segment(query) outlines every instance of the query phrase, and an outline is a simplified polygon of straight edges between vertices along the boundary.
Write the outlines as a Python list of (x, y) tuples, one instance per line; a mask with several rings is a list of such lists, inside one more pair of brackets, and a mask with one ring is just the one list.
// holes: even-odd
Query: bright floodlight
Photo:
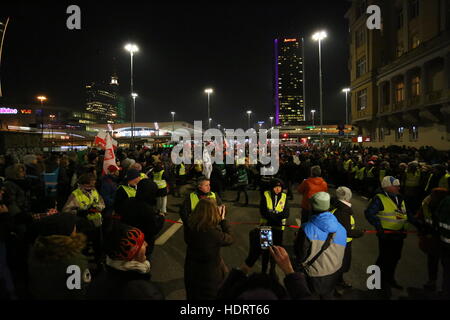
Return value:
[(132, 54), (139, 51), (139, 49), (137, 45), (133, 44), (127, 44), (125, 47), (125, 49), (131, 53)]
[(213, 89), (209, 88), (207, 90), (206, 88), (204, 92), (208, 94), (209, 94), (213, 93)]
[(175, 112), (171, 112), (172, 115), (175, 115)]
[(317, 111), (315, 110), (311, 110), (311, 113), (315, 113)]
[(209, 121), (212, 121), (212, 118), (209, 118)]
[(247, 114), (252, 114), (252, 111), (249, 110), (248, 112), (247, 110)]
[(131, 95), (133, 99), (137, 98), (138, 96), (138, 94), (136, 93), (132, 93)]
[(41, 102), (47, 100), (47, 97), (43, 96), (38, 96), (37, 99), (41, 101)]
[(347, 93), (351, 91), (351, 89), (349, 88), (344, 88), (342, 91), (342, 92)]
[(273, 120), (275, 118), (272, 116), (268, 118), (271, 120)]
[(327, 33), (324, 31), (318, 31), (320, 32), (316, 32), (313, 36), (314, 37), (312, 37), (314, 41), (320, 41), (327, 37)]

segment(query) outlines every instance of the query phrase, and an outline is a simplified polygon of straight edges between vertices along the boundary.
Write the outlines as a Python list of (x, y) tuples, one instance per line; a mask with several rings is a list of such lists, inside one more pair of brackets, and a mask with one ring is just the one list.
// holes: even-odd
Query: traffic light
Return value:
[(285, 139), (287, 139), (289, 137), (287, 133), (285, 133), (281, 136)]

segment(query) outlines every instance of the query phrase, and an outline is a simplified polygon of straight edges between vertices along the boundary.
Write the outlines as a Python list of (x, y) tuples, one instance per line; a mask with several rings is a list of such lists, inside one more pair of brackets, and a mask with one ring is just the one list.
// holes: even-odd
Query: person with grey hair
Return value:
[(364, 235), (364, 231), (357, 229), (351, 204), (352, 194), (351, 190), (344, 186), (342, 186), (336, 189), (336, 200), (333, 205), (334, 209), (331, 211), (337, 219), (340, 224), (346, 229), (347, 235), (347, 245), (345, 250), (342, 267), (340, 271), (340, 274), (336, 292), (340, 295), (342, 295), (344, 289), (348, 289), (352, 287), (352, 285), (344, 280), (344, 273), (348, 273), (351, 267), (352, 253), (352, 245), (353, 239), (362, 237)]

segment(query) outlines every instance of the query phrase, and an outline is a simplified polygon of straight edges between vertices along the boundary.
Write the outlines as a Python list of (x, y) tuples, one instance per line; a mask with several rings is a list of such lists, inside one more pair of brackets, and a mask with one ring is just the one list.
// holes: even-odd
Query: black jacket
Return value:
[(164, 296), (160, 289), (152, 282), (150, 280), (150, 274), (144, 274), (134, 271), (122, 271), (106, 266), (106, 270), (101, 273), (91, 284), (88, 289), (87, 297), (91, 300), (164, 300)]
[(337, 209), (334, 213), (334, 215), (337, 219), (340, 224), (346, 229), (348, 239), (349, 238), (359, 238), (363, 236), (364, 232), (361, 230), (356, 229), (352, 230), (351, 227), (351, 221), (350, 217), (353, 215), (353, 211), (351, 207), (350, 207), (338, 200), (336, 200), (336, 201), (337, 202), (333, 203), (333, 207)]

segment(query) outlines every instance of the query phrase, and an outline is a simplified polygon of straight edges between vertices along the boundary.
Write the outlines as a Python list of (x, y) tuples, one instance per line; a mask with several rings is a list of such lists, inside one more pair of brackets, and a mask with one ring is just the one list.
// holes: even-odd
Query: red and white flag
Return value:
[(105, 156), (104, 155), (103, 169), (102, 174), (105, 175), (108, 173), (108, 167), (112, 165), (116, 167), (117, 167), (114, 151), (113, 144), (113, 140), (110, 134), (108, 133), (107, 132), (105, 139), (106, 139)]
[[(98, 146), (103, 150), (107, 149), (106, 148), (106, 139), (107, 135), (109, 136), (106, 131), (102, 130), (100, 130), (94, 140), (94, 145)], [(116, 140), (112, 139), (112, 143), (114, 150), (116, 150), (118, 145)]]

